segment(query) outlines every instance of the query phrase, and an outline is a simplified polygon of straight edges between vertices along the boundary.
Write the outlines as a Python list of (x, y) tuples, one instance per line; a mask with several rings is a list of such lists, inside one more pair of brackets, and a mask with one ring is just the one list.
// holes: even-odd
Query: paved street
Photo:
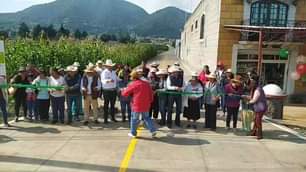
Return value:
[[(127, 171), (145, 172), (156, 171), (226, 171), (306, 171), (306, 164), (305, 160), (306, 150), (305, 142), (288, 133), (284, 132), (269, 124), (265, 123), (264, 127), (265, 131), (264, 135), (266, 139), (259, 141), (251, 137), (246, 137), (243, 132), (239, 131), (234, 134), (226, 131), (223, 127), (225, 125), (223, 121), (218, 121), (219, 129), (215, 132), (208, 131), (201, 128), (198, 130), (174, 129), (170, 131), (166, 128), (161, 128), (157, 139), (151, 139), (148, 131), (144, 130), (141, 134), (132, 157)], [(17, 124), (10, 130), (0, 129), (0, 171), (88, 171), (118, 171), (122, 160), (129, 144), (130, 140), (127, 136), (128, 131), (127, 124), (119, 123), (115, 124), (86, 127), (79, 125), (70, 126), (42, 124), (37, 124), (21, 122)], [(170, 132), (175, 133), (173, 137), (168, 134)], [(202, 127), (203, 121), (197, 126)]]
[[(218, 128), (216, 132), (203, 129), (204, 121), (202, 118), (198, 123), (198, 130), (184, 129), (175, 128), (171, 130), (164, 128), (159, 128), (158, 138), (152, 139), (148, 131), (142, 130), (135, 146), (135, 151), (132, 153), (127, 170), (133, 172), (207, 172), (237, 171), (250, 172), (260, 171), (271, 172), (297, 172), (306, 171), (306, 141), (296, 137), (267, 122), (264, 123), (264, 139), (259, 141), (252, 137), (245, 136), (245, 133), (239, 130), (235, 133), (226, 131), (224, 127), (226, 125), (222, 119), (218, 121)], [(21, 122), (19, 123), (13, 123), (14, 127), (7, 129), (0, 129), (0, 171), (7, 172), (11, 171), (40, 172), (60, 171), (61, 172), (83, 172), (87, 171), (108, 172), (118, 172), (130, 144), (131, 140), (127, 135), (128, 131), (128, 123), (117, 123), (83, 126), (77, 122), (72, 126), (43, 124), (35, 123)], [(164, 65), (165, 61), (170, 62), (176, 61), (171, 52), (168, 52), (156, 58)]]

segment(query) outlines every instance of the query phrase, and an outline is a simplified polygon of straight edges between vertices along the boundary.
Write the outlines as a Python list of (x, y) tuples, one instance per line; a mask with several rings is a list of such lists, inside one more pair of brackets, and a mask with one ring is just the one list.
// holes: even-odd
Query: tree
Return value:
[(103, 34), (100, 36), (100, 40), (104, 42), (109, 42), (112, 38), (112, 36), (108, 34)]
[(82, 34), (80, 30), (78, 28), (74, 33), (74, 37), (77, 39), (81, 39), (82, 38)]
[(129, 33), (125, 32), (120, 32), (119, 35), (119, 42), (122, 43), (129, 43), (131, 41), (131, 37), (130, 37)]
[(74, 37), (77, 39), (81, 39), (82, 35), (81, 31), (78, 29), (74, 32)]
[(18, 31), (18, 35), (23, 38), (29, 37), (28, 36), (30, 32), (30, 30), (27, 24), (23, 22), (23, 23), (20, 24)]
[(9, 32), (7, 31), (0, 31), (0, 40), (4, 40), (8, 38), (9, 36)]
[(117, 38), (115, 34), (112, 34), (110, 35), (111, 39), (109, 40), (113, 41), (117, 41)]
[(85, 31), (83, 31), (81, 35), (82, 40), (83, 39), (86, 39), (88, 37), (88, 33)]
[(58, 38), (59, 37), (69, 37), (70, 33), (69, 29), (65, 29), (63, 25), (62, 24), (57, 33)]
[(57, 34), (57, 32), (54, 28), (52, 24), (50, 25), (46, 28), (45, 27), (46, 30), (45, 31), (47, 35), (48, 38), (51, 39), (55, 39)]
[(40, 38), (41, 33), (43, 29), (39, 24), (35, 26), (32, 31), (32, 35), (33, 39), (37, 39)]

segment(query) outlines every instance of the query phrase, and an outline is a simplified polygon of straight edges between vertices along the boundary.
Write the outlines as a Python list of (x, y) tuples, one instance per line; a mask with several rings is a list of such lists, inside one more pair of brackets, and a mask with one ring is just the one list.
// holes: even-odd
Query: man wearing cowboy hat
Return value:
[(156, 62), (154, 62), (150, 64), (150, 70), (148, 76), (148, 78), (151, 78), (152, 76), (153, 75), (160, 70), (158, 69), (159, 65), (157, 62)]
[(98, 60), (96, 64), (96, 68), (95, 69), (98, 74), (101, 75), (102, 71), (104, 70), (103, 67), (103, 61), (102, 60)]
[(149, 81), (152, 89), (154, 92), (153, 100), (150, 111), (150, 116), (151, 118), (153, 114), (153, 118), (156, 119), (158, 118), (159, 108), (158, 103), (158, 99), (156, 91), (158, 89), (159, 85), (159, 79), (156, 74), (158, 72), (156, 68), (151, 68), (149, 77)]
[[(27, 116), (27, 112), (26, 95), (26, 88), (15, 88), (13, 95), (15, 102), (15, 114), (16, 116), (15, 121), (18, 122), (19, 120), (19, 114), (20, 108), (22, 105), (24, 113), (24, 118), (28, 117)], [(29, 84), (29, 82), (27, 80), (27, 72), (25, 68), (24, 67), (20, 67), (18, 71), (18, 74), (12, 78), (14, 79), (11, 80), (11, 84)]]
[(106, 124), (108, 123), (109, 107), (110, 105), (110, 111), (111, 119), (113, 122), (117, 122), (117, 120), (115, 118), (115, 105), (117, 94), (117, 87), (118, 77), (116, 73), (113, 69), (113, 67), (116, 65), (111, 61), (113, 60), (108, 59), (104, 65), (103, 65), (105, 68), (101, 74), (102, 87), (103, 91), (104, 103), (104, 123)]
[(170, 67), (169, 70), (170, 75), (169, 76), (167, 79), (166, 86), (167, 84), (167, 91), (173, 92), (173, 94), (170, 94), (168, 97), (168, 107), (167, 124), (170, 129), (172, 126), (172, 115), (174, 103), (176, 104), (176, 110), (175, 125), (178, 127), (180, 127), (180, 117), (182, 109), (182, 96), (179, 94), (183, 91), (184, 83), (183, 79), (180, 75), (180, 68), (174, 65), (175, 66)]
[[(156, 94), (158, 95), (159, 111), (161, 115), (161, 122), (160, 120), (159, 125), (163, 126), (166, 125), (166, 115), (168, 103), (168, 98), (167, 94)], [(168, 73), (166, 69), (160, 69), (156, 74), (159, 79), (158, 91), (166, 91), (166, 84)]]
[(81, 77), (78, 73), (78, 68), (74, 66), (68, 66), (66, 69), (67, 74), (64, 76), (67, 85), (66, 92), (67, 101), (68, 111), (68, 124), (71, 124), (72, 122), (72, 107), (74, 103), (75, 111), (75, 120), (77, 121), (81, 120), (79, 118), (80, 109), (81, 105), (80, 97), (81, 97), (80, 87), (81, 83)]
[(81, 88), (84, 99), (84, 108), (85, 116), (84, 125), (88, 125), (89, 121), (90, 109), (90, 107), (92, 107), (94, 116), (94, 121), (97, 125), (99, 123), (98, 118), (98, 98), (100, 94), (101, 88), (101, 82), (95, 70), (95, 66), (93, 64), (89, 64), (85, 70), (84, 71), (85, 73), (82, 79), (81, 84)]
[(131, 131), (128, 135), (131, 137), (135, 138), (137, 135), (137, 130), (139, 122), (139, 117), (142, 116), (143, 120), (144, 120), (147, 127), (150, 131), (152, 133), (152, 137), (156, 137), (156, 128), (155, 128), (151, 118), (150, 119), (149, 113), (150, 107), (153, 100), (153, 92), (151, 88), (149, 83), (141, 79), (140, 76), (137, 71), (133, 71), (131, 74), (132, 83), (129, 84), (127, 88), (123, 89), (121, 94), (126, 97), (131, 96), (132, 96), (133, 101), (132, 102), (132, 108), (131, 127)]

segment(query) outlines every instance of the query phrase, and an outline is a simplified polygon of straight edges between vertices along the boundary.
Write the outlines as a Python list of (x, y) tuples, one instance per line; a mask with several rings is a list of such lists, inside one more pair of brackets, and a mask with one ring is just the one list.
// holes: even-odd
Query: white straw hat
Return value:
[(165, 69), (161, 69), (155, 74), (158, 75), (167, 75), (168, 73)]
[(79, 67), (80, 67), (80, 63), (78, 62), (74, 62), (72, 66)]
[(68, 72), (70, 71), (74, 72), (78, 70), (78, 68), (77, 67), (72, 65), (73, 66), (69, 66), (64, 70)]
[(105, 63), (105, 64), (102, 65), (112, 67), (116, 65), (117, 64), (113, 63), (111, 59), (107, 59)]

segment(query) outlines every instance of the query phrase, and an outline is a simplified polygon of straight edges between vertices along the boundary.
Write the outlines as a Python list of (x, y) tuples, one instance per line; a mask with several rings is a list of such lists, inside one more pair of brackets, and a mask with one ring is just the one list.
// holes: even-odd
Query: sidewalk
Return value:
[(284, 117), (283, 122), (285, 125), (289, 125), (298, 127), (305, 128), (306, 130), (306, 107), (304, 106), (285, 106), (284, 109)]

